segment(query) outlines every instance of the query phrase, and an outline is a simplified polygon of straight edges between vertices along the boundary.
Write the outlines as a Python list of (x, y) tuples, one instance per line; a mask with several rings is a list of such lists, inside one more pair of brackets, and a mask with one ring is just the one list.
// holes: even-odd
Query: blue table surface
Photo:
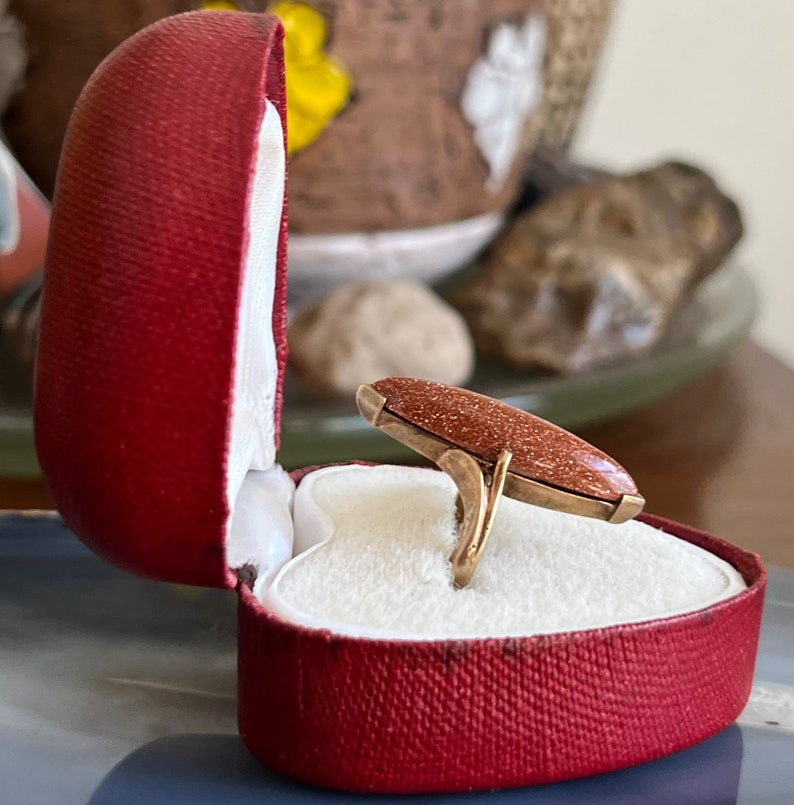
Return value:
[(319, 790), (290, 781), (266, 769), (247, 752), (237, 735), (235, 717), (236, 696), (235, 595), (229, 592), (191, 589), (143, 580), (109, 567), (84, 548), (56, 517), (0, 517), (0, 803), (12, 805), (163, 803), (390, 803), (394, 802), (471, 803), (794, 803), (794, 571), (771, 569), (753, 697), (739, 721), (708, 741), (676, 755), (619, 772), (549, 786), (470, 794), (406, 797), (351, 795)]

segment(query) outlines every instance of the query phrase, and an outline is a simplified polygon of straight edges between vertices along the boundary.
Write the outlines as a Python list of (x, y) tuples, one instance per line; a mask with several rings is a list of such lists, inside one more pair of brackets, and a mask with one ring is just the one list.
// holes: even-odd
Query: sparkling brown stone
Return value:
[(387, 410), (439, 438), (486, 460), (495, 462), (502, 448), (509, 448), (513, 455), (510, 466), (511, 472), (579, 494), (615, 502), (624, 494), (637, 495), (637, 487), (625, 469), (607, 455), (560, 427), (504, 403), (467, 390), (410, 378), (392, 377), (372, 383), (373, 388), (385, 398)]

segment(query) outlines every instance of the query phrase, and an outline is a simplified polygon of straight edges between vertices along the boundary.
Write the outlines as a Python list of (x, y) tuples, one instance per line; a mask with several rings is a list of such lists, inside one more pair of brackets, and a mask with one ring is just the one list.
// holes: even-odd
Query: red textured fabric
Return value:
[[(225, 495), (237, 315), (248, 237), (245, 230), (258, 135), (268, 98), (286, 122), (281, 28), (274, 16), (207, 12), (169, 17), (128, 40), (98, 68), (78, 101), (65, 141), (56, 190), (42, 304), (42, 327), (36, 379), (35, 430), (40, 462), (59, 509), (69, 526), (98, 554), (138, 574), (176, 582), (231, 587), (237, 582), (225, 561), (224, 537), (229, 513)], [(286, 203), (281, 223), (273, 327), (280, 369), (276, 424), (278, 432), (281, 381), (286, 357)]]
[(241, 735), (252, 753), (273, 769), (312, 784), (345, 790), (395, 793), (458, 791), (539, 784), (610, 771), (654, 759), (702, 741), (736, 720), (750, 693), (767, 577), (758, 557), (700, 531), (647, 515), (640, 519), (723, 557), (743, 574), (749, 589), (699, 612), (641, 623), (525, 638), (460, 640), (419, 643), (352, 638), (286, 624), (264, 610), (247, 587), (240, 587), (238, 716)]

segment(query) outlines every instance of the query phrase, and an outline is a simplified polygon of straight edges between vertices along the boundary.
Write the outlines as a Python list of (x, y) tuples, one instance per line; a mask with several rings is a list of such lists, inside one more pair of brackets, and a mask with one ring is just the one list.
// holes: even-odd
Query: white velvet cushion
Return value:
[(684, 541), (634, 520), (619, 526), (544, 510), (508, 499), (502, 501), (485, 555), (471, 584), (463, 590), (453, 589), (447, 559), (455, 538), (454, 504), (455, 488), (447, 476), (434, 470), (389, 466), (328, 468), (309, 474), (298, 487), (294, 500), (295, 558), (283, 567), (273, 582), (256, 586), (264, 606), (288, 621), (349, 635), (410, 640), (496, 636), (516, 636), (584, 629), (656, 618), (697, 610), (744, 589), (740, 574), (723, 560)]

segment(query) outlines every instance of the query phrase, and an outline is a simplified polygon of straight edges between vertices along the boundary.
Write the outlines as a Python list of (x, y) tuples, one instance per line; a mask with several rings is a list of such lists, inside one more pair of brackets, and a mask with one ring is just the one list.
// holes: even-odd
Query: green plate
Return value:
[[(757, 292), (748, 274), (730, 262), (702, 283), (672, 325), (667, 335), (647, 356), (567, 378), (522, 374), (510, 368), (480, 365), (469, 387), (571, 429), (613, 418), (661, 398), (725, 359), (733, 348), (747, 337), (758, 308)], [(279, 463), (288, 468), (358, 459), (376, 461), (406, 459), (416, 454), (369, 426), (357, 413), (353, 401), (336, 403), (312, 401), (300, 393), (288, 379), (286, 390)], [(35, 476), (39, 471), (34, 452), (29, 403), (0, 408), (0, 474), (8, 476)]]

